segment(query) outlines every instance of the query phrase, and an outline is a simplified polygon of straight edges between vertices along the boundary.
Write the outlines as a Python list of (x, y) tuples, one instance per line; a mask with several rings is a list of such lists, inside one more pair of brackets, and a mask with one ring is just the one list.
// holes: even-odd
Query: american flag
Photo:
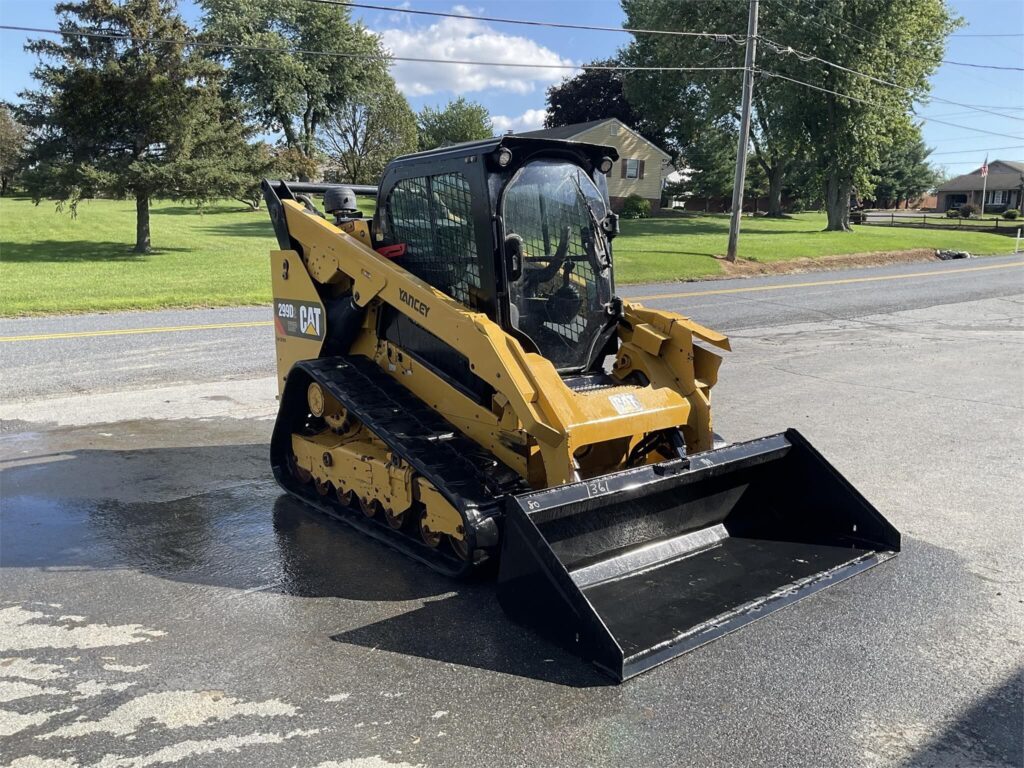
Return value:
[(987, 177), (989, 169), (988, 166), (987, 154), (986, 157), (981, 168), (981, 177), (983, 178)]

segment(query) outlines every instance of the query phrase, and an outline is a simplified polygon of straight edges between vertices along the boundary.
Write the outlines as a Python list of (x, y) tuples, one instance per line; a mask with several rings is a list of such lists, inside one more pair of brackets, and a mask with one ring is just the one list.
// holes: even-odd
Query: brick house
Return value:
[(608, 178), (609, 197), (614, 210), (619, 211), (628, 195), (636, 194), (650, 201), (652, 211), (660, 208), (661, 194), (667, 174), (672, 171), (669, 155), (616, 118), (598, 120), (517, 134), (521, 136), (570, 140), (612, 146), (617, 149), (620, 159)]
[(981, 208), (981, 198), (983, 186), (985, 190), (984, 212), (1001, 213), (1009, 208), (1020, 209), (1024, 192), (1024, 163), (998, 160), (994, 160), (989, 165), (989, 173), (986, 181), (981, 175), (980, 167), (971, 172), (949, 180), (937, 188), (937, 211), (944, 211), (970, 203), (977, 205)]

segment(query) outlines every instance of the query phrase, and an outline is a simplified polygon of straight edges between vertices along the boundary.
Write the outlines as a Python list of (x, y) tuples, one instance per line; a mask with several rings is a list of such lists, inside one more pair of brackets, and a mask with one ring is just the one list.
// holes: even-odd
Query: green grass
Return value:
[[(247, 212), (240, 204), (228, 201), (207, 207), (201, 214), (189, 206), (167, 202), (156, 202), (152, 211), (153, 253), (143, 256), (132, 254), (135, 214), (133, 201), (94, 200), (81, 203), (77, 218), (56, 213), (52, 201), (35, 206), (29, 200), (0, 198), (0, 315), (203, 306), (224, 306), (268, 303), (271, 297), (267, 253), (277, 247), (266, 211)], [(882, 227), (858, 227), (855, 233), (823, 233), (824, 217), (818, 214), (803, 214), (787, 220), (744, 219), (740, 255), (765, 262), (802, 257), (926, 247), (965, 249), (978, 254), (1005, 253), (1012, 249), (1013, 239), (995, 234)], [(722, 270), (716, 257), (725, 251), (728, 222), (727, 216), (679, 217), (622, 222), (622, 234), (615, 242), (617, 280), (622, 283), (685, 279), (716, 275)]]
[[(783, 219), (744, 218), (741, 227), (739, 257), (764, 263), (794, 259), (858, 253), (895, 251), (925, 248), (966, 250), (979, 256), (1012, 251), (1014, 241), (1006, 236), (987, 233), (870, 226), (859, 226), (851, 233), (822, 231), (826, 222), (824, 214), (806, 213)], [(729, 217), (725, 215), (679, 216), (621, 221), (622, 233), (615, 242), (616, 279), (619, 283), (663, 281), (711, 276), (721, 273), (721, 261), (714, 257), (724, 255), (727, 246)]]

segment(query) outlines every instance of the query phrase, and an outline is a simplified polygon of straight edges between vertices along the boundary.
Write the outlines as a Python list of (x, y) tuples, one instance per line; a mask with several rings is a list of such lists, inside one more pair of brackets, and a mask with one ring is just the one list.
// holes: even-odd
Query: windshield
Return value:
[(561, 161), (542, 160), (529, 163), (518, 171), (504, 191), (502, 209), (507, 248), (519, 246), (522, 256), (518, 277), (510, 280), (511, 323), (534, 341), (540, 352), (560, 370), (577, 369), (587, 366), (594, 341), (610, 320), (605, 308), (611, 298), (610, 251), (600, 225), (608, 214), (604, 198), (585, 171), (577, 165)]

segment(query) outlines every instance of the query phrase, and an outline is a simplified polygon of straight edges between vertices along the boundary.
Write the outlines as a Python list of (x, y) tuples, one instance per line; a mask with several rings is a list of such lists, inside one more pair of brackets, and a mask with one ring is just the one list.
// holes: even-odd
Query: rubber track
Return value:
[(383, 522), (319, 496), (310, 488), (297, 483), (288, 473), (283, 459), (290, 451), (291, 433), (303, 431), (310, 419), (305, 403), (307, 381), (316, 380), (367, 428), (441, 492), (461, 513), (469, 528), (501, 514), (501, 497), (529, 490), (524, 481), (513, 471), (457, 430), (423, 402), (378, 368), (375, 362), (361, 357), (338, 357), (298, 363), (290, 373), (272, 443), (272, 457), (277, 478), (286, 491), (447, 575), (462, 575), (472, 569), (470, 565), (439, 550), (426, 547), (416, 535), (393, 530)]

